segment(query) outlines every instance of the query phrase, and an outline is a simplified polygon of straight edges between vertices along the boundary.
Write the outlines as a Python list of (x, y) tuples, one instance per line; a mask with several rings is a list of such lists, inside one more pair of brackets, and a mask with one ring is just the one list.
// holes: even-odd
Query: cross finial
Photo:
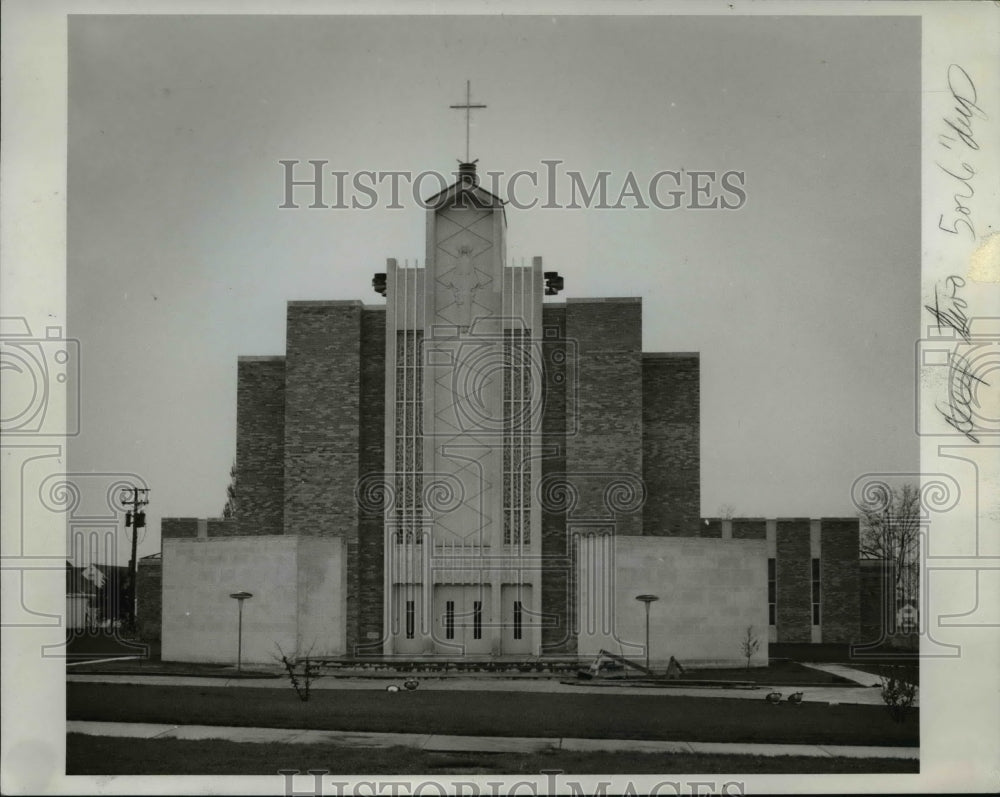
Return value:
[(455, 109), (464, 109), (466, 112), (467, 133), (466, 138), (466, 162), (470, 162), (470, 144), (471, 110), (486, 108), (486, 104), (471, 104), (471, 81), (467, 81), (467, 96), (465, 104), (461, 104), (451, 105), (450, 108)]

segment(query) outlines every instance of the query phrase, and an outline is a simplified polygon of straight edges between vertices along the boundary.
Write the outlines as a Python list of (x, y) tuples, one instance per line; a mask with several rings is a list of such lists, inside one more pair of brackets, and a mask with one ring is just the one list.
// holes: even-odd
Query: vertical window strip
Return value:
[(508, 329), (504, 338), (503, 400), (504, 408), (504, 423), (503, 446), (504, 544), (521, 545), (530, 543), (530, 461), (529, 457), (531, 376), (529, 365), (528, 347), (530, 343), (530, 329)]
[(399, 330), (397, 334), (395, 424), (396, 473), (394, 478), (396, 495), (396, 514), (397, 530), (395, 535), (397, 543), (422, 543), (421, 526), (422, 515), (421, 498), (423, 487), (422, 415), (423, 407), (423, 372), (421, 359), (423, 334), (421, 330)]
[(475, 601), (473, 605), (473, 638), (477, 640), (482, 639), (482, 601)]
[(405, 619), (406, 627), (405, 631), (407, 639), (413, 639), (415, 632), (415, 601), (411, 600), (406, 600), (406, 615)]
[(519, 600), (514, 602), (513, 613), (513, 638), (516, 640), (522, 640), (522, 623), (523, 619), (522, 614), (522, 602)]
[(767, 560), (768, 576), (768, 611), (769, 625), (773, 626), (776, 625), (776, 558), (770, 558)]
[(821, 623), (821, 566), (819, 557), (811, 559), (812, 605), (812, 624), (818, 627)]
[(445, 635), (446, 639), (454, 639), (455, 633), (455, 605), (454, 601), (446, 601), (445, 622)]

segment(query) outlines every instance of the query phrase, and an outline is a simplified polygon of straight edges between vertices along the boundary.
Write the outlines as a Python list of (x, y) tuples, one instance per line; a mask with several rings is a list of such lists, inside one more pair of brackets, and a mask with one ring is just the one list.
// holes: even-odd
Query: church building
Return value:
[[(389, 262), (374, 278), (371, 300), (289, 301), (285, 355), (238, 359), (236, 452), (238, 511), (236, 519), (165, 518), (162, 522), (162, 659), (234, 662), (241, 632), (243, 661), (270, 662), (277, 650), (330, 657), (469, 658), (592, 657), (602, 648), (662, 665), (673, 655), (686, 664), (739, 665), (747, 629), (761, 641), (753, 663), (767, 664), (768, 642), (858, 642), (858, 519), (703, 519), (700, 515), (700, 366), (697, 352), (643, 352), (641, 298), (559, 298), (571, 270), (561, 275), (535, 257), (529, 265), (507, 263), (505, 203), (481, 186), (473, 163), (462, 163), (454, 184), (428, 202), (424, 264)], [(242, 603), (242, 632), (237, 630), (237, 593), (251, 593)]]

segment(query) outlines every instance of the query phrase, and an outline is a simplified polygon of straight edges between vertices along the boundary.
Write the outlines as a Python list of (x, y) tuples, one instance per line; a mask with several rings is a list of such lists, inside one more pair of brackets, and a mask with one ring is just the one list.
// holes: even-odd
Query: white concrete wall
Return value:
[[(328, 647), (343, 649), (343, 587), (341, 545), (340, 539), (308, 540), (294, 536), (231, 537), (199, 539), (164, 539), (162, 545), (163, 574), (162, 637), (162, 659), (169, 660), (236, 663), (238, 614), (237, 602), (228, 595), (245, 590), (254, 595), (243, 603), (243, 662), (248, 663), (274, 663), (278, 644), (287, 653), (298, 651), (300, 628), (312, 639), (336, 635)], [(325, 646), (317, 642), (314, 653)]]
[(581, 537), (579, 575), (579, 655), (595, 657), (601, 648), (640, 660), (645, 660), (645, 606), (635, 596), (652, 593), (660, 598), (650, 606), (650, 665), (663, 667), (672, 655), (684, 665), (723, 666), (745, 666), (740, 647), (748, 626), (752, 626), (761, 646), (751, 662), (755, 666), (766, 666), (768, 653), (766, 541), (760, 540), (738, 540), (656, 537)]
[(341, 538), (300, 537), (298, 549), (298, 572), (299, 578), (298, 601), (298, 652), (303, 655), (311, 650), (313, 655), (344, 655), (346, 651), (346, 559)]

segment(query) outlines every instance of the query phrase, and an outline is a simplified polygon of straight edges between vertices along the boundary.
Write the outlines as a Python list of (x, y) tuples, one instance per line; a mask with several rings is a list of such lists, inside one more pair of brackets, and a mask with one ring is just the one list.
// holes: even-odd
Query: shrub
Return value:
[(277, 645), (281, 662), (285, 668), (291, 685), (301, 701), (305, 702), (309, 700), (311, 683), (316, 676), (319, 668), (318, 664), (310, 659), (311, 651), (302, 657), (295, 654), (288, 656), (281, 650), (280, 645)]
[(741, 650), (743, 655), (746, 660), (746, 669), (749, 670), (752, 657), (759, 650), (760, 644), (758, 637), (754, 634), (752, 625), (747, 627), (745, 635), (741, 642)]
[(898, 723), (903, 722), (912, 707), (918, 691), (918, 687), (900, 677), (895, 671), (882, 668), (879, 674), (881, 685), (881, 697), (894, 721)]

